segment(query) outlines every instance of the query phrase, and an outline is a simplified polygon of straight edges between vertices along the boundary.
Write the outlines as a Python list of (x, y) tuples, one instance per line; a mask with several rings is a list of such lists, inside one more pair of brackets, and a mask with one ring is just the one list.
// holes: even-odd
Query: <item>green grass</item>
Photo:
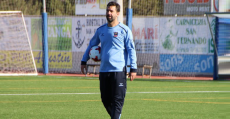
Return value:
[[(86, 77), (73, 77), (51, 76), (29, 76), (25, 77), (0, 77), (0, 118), (3, 119), (109, 119), (109, 116), (105, 110), (100, 100), (99, 87), (99, 83), (98, 78)], [(125, 103), (122, 114), (122, 119), (230, 119), (230, 81), (199, 81), (177, 80), (165, 80), (143, 79), (136, 79), (132, 82), (128, 81), (127, 93)]]

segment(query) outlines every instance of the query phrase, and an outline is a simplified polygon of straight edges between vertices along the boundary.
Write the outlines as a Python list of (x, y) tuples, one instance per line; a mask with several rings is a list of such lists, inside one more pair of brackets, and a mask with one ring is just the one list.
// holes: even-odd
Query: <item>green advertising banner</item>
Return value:
[[(72, 38), (71, 40), (72, 32), (72, 19), (67, 17), (63, 18), (59, 17), (50, 17), (48, 20), (48, 45), (49, 51), (71, 51), (72, 49)], [(31, 41), (32, 49), (35, 50), (42, 50), (42, 19), (39, 17), (34, 17), (36, 18), (31, 18)]]
[(72, 31), (72, 19), (67, 17), (64, 18), (60, 17), (52, 17), (48, 19), (48, 49), (54, 51), (71, 51), (72, 49), (72, 41), (71, 37)]
[(32, 50), (42, 50), (42, 19), (39, 17), (37, 17), (33, 18), (32, 16), (31, 21), (31, 42)]

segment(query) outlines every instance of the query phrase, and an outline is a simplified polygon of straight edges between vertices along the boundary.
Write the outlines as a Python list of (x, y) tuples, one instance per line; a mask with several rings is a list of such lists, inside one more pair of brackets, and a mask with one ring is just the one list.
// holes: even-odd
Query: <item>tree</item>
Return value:
[[(41, 15), (41, 14), (43, 11), (43, 7), (42, 0), (1, 0), (0, 9), (1, 10), (15, 10), (24, 11), (22, 12), (26, 15)], [(132, 0), (133, 17), (134, 16), (154, 16), (163, 15), (163, 0)], [(50, 15), (54, 15), (58, 16), (65, 15), (75, 15), (75, 0), (46, 0), (46, 10), (49, 16)], [(126, 15), (126, 9), (128, 5), (128, 0), (123, 0), (124, 10), (124, 15)]]
[(0, 10), (9, 11), (22, 11), (24, 15), (37, 15), (41, 14), (42, 3), (41, 1), (33, 0), (1, 0), (0, 9)]

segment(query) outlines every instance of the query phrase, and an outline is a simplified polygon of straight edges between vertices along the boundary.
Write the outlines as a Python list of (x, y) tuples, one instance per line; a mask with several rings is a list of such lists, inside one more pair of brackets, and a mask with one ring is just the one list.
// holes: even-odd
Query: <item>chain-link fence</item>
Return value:
[[(133, 17), (132, 20), (132, 29), (137, 55), (137, 65), (149, 65), (153, 67), (151, 74), (161, 76), (212, 76), (213, 72), (213, 57), (214, 49), (213, 40), (209, 28), (205, 12), (211, 12), (212, 5), (210, 0), (132, 0)], [(94, 34), (97, 28), (107, 22), (105, 15), (106, 4), (112, 0), (46, 0), (46, 8), (48, 15), (48, 37), (49, 59), (49, 73), (80, 73), (80, 64), (82, 56), (90, 40)], [(42, 9), (42, 1), (32, 0), (1, 0), (0, 10), (5, 10), (9, 11), (16, 10), (23, 11), (25, 18), (35, 60), (38, 71), (43, 72), (42, 65), (42, 22), (41, 17)], [(128, 5), (128, 0), (123, 0), (123, 7), (124, 23), (125, 25), (126, 13), (126, 9)], [(214, 32), (215, 24), (215, 19), (210, 16), (211, 28)], [(142, 74), (142, 69), (138, 69), (138, 74)], [(90, 60), (88, 63), (96, 63)], [(149, 74), (148, 69), (144, 73)], [(97, 67), (96, 71), (99, 71), (99, 67)], [(91, 72), (93, 69), (89, 69)]]

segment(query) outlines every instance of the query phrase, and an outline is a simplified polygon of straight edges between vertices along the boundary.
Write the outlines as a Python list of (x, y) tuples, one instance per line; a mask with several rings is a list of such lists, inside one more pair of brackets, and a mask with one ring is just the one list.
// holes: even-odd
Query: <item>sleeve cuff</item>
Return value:
[(137, 72), (137, 69), (130, 69), (130, 72)]
[(86, 62), (85, 61), (81, 61), (81, 65), (86, 65)]

